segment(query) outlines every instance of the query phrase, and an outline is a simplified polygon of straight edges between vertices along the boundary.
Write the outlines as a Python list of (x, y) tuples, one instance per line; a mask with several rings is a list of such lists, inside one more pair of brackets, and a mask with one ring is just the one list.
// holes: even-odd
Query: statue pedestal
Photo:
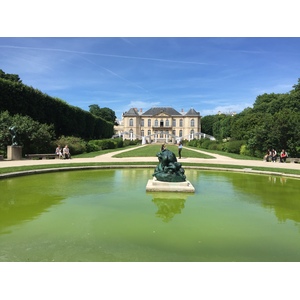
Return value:
[(7, 160), (21, 160), (22, 158), (22, 146), (7, 146)]
[(154, 176), (153, 179), (148, 180), (147, 186), (146, 187), (146, 191), (155, 192), (153, 191), (164, 192), (181, 192), (194, 193), (195, 189), (191, 183), (187, 180), (183, 182), (168, 182), (158, 181)]

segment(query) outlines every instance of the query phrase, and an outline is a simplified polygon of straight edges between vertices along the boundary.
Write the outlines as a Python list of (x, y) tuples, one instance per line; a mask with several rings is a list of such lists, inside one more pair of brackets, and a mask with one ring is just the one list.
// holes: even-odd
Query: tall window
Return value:
[(151, 119), (148, 119), (148, 127), (152, 126), (151, 125)]
[(176, 130), (173, 130), (172, 133), (175, 137), (176, 135)]
[(179, 130), (179, 137), (182, 137), (182, 130)]
[(148, 136), (152, 135), (151, 134), (151, 130), (148, 130)]
[(183, 119), (180, 119), (179, 122), (179, 126), (182, 127), (183, 127)]
[(172, 126), (175, 127), (176, 127), (176, 119), (173, 119), (172, 122)]
[(195, 120), (193, 119), (191, 119), (191, 127), (194, 127), (195, 125)]
[(168, 127), (169, 127), (169, 120), (167, 118), (165, 126)]
[(141, 130), (141, 136), (144, 137), (144, 130)]
[(156, 118), (155, 123), (155, 127), (158, 127), (158, 120)]
[(132, 117), (129, 121), (129, 126), (133, 126), (133, 120)]
[(141, 119), (141, 127), (144, 127), (144, 119)]

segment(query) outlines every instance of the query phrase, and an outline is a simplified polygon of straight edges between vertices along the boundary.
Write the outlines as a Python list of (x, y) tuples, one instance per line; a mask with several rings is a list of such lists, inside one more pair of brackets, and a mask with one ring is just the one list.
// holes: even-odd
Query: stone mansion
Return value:
[(142, 139), (143, 143), (162, 142), (170, 142), (174, 143), (185, 139), (190, 140), (196, 138), (200, 138), (201, 126), (201, 117), (199, 112), (197, 112), (192, 108), (186, 112), (182, 110), (179, 112), (173, 108), (169, 107), (154, 107), (144, 112), (140, 109), (132, 108), (128, 111), (123, 113), (121, 122), (120, 122), (119, 126), (115, 126), (115, 132), (116, 136), (121, 136), (125, 139)]

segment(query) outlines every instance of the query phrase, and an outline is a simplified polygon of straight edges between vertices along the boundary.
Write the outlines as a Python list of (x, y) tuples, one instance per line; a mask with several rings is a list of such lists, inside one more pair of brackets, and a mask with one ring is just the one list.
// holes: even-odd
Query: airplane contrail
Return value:
[(99, 67), (110, 73), (115, 76), (131, 84), (132, 85), (133, 85), (146, 92), (148, 92), (148, 91), (139, 85), (119, 75), (111, 70), (104, 67), (100, 65), (96, 64), (88, 59), (76, 53), (79, 57), (88, 62), (92, 64), (97, 67)]
[(26, 49), (36, 50), (49, 51), (54, 51), (70, 53), (88, 55), (100, 56), (109, 57), (120, 58), (129, 59), (146, 60), (163, 62), (170, 63), (190, 64), (201, 65), (212, 65), (212, 64), (190, 61), (172, 60), (156, 58), (145, 57), (131, 56), (118, 55), (101, 53), (85, 52), (71, 50), (52, 48), (46, 48), (28, 47), (16, 46), (4, 45), (0, 45), (0, 48), (5, 48)]

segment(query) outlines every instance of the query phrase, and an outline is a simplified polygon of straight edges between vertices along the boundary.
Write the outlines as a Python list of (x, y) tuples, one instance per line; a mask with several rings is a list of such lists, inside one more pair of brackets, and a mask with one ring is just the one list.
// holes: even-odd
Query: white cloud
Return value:
[(205, 109), (200, 111), (201, 116), (212, 115), (214, 115), (218, 113), (219, 112), (226, 114), (237, 113), (239, 113), (248, 107), (252, 107), (252, 104), (248, 103), (240, 103), (242, 104), (224, 105), (219, 105), (214, 107), (210, 109)]

